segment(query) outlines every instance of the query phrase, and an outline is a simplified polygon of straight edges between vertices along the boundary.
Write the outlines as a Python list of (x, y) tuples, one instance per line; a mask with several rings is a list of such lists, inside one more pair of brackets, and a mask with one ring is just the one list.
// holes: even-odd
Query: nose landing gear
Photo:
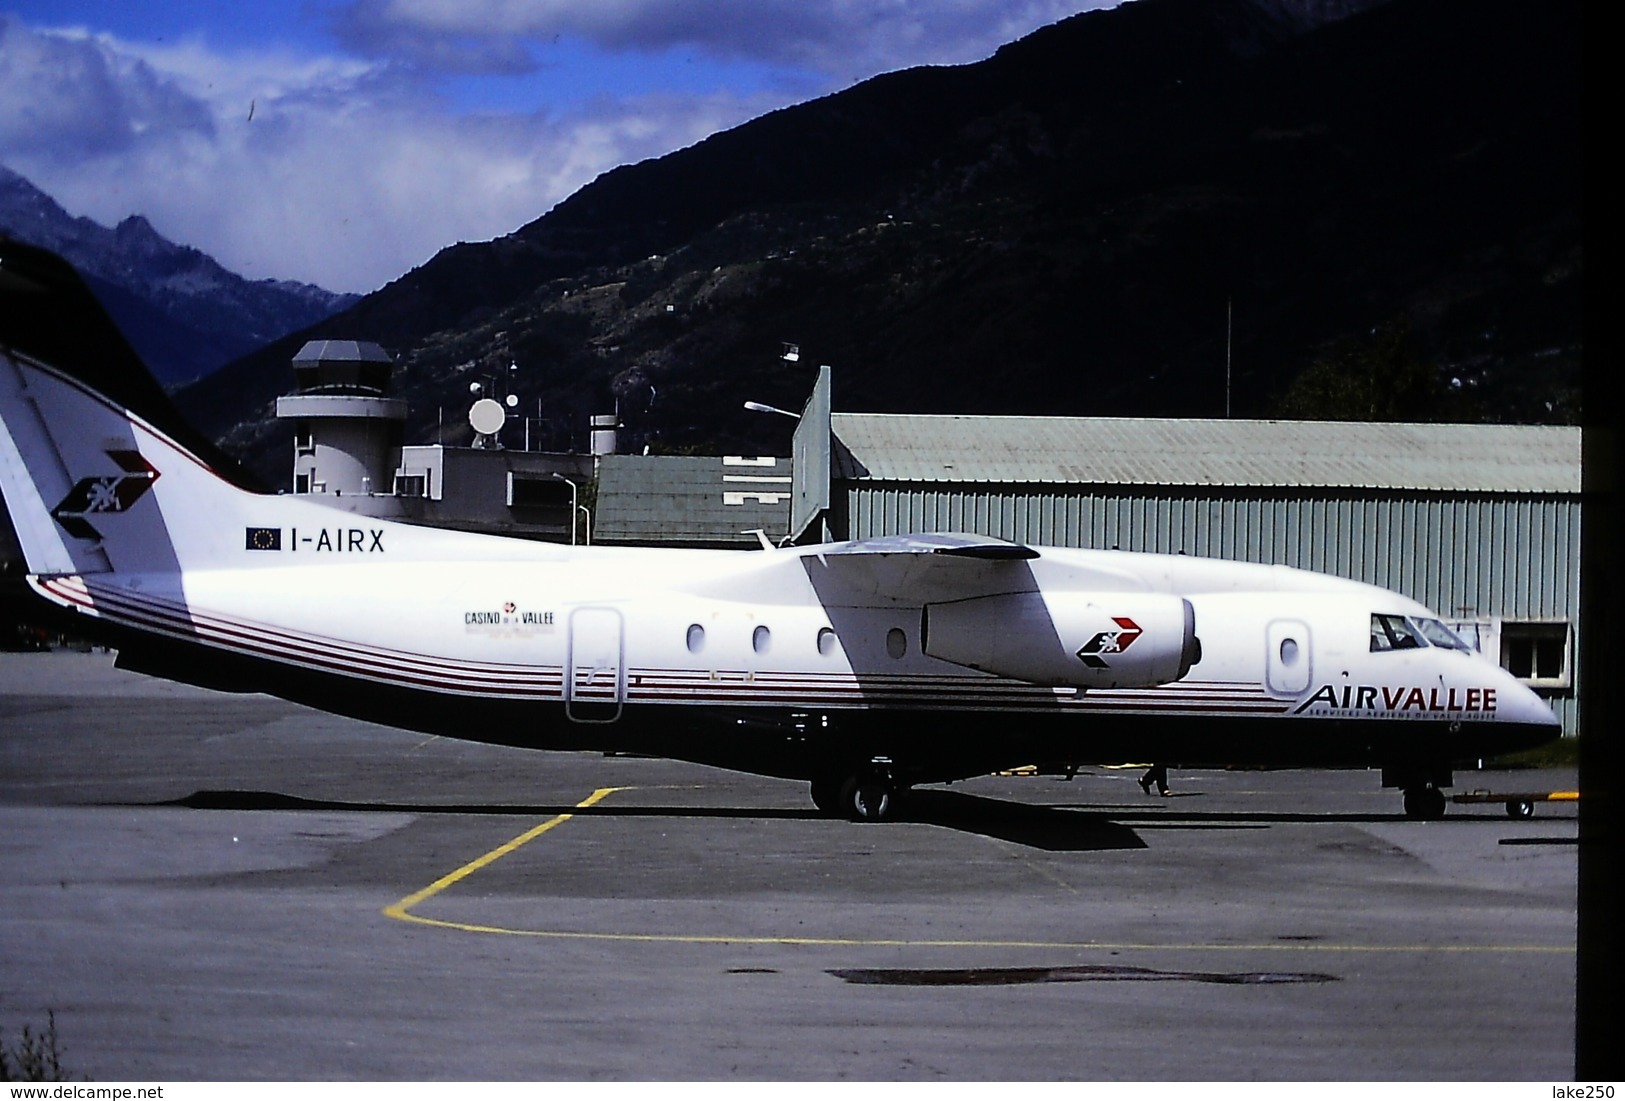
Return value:
[(1418, 787), (1412, 787), (1403, 789), (1403, 807), (1407, 817), (1419, 820), (1437, 820), (1444, 816), (1446, 808), (1446, 797), (1435, 785), (1428, 784)]
[(1441, 789), (1453, 786), (1453, 772), (1449, 766), (1422, 764), (1403, 765), (1382, 768), (1382, 787), (1400, 789), (1403, 796), (1403, 808), (1407, 817), (1417, 820), (1436, 820), (1444, 816), (1447, 803), (1446, 797)]

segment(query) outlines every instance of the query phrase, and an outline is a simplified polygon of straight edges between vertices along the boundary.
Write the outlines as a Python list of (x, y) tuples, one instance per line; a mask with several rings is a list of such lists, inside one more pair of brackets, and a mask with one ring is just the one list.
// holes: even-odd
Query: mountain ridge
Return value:
[[(1474, 420), (1572, 420), (1580, 356), (1579, 4), (1393, 0), (1305, 30), (1282, 3), (1140, 0), (1051, 25), (970, 66), (899, 71), (760, 118), (668, 156), (611, 170), (515, 233), (485, 244), (459, 244), (299, 337), (375, 339), (400, 355), (397, 392), (413, 405), (408, 438), (430, 439), (472, 381), (508, 372), (546, 447), (582, 442), (587, 414), (618, 407), (635, 447), (782, 451), (782, 428), (738, 412), (743, 398), (795, 406), (808, 380), (776, 363), (782, 340), (836, 367), (836, 406), (853, 410), (1204, 416), (1273, 414), (1276, 398), (1328, 348), (1399, 319)], [(229, 447), (275, 475), (286, 461), (269, 403), (290, 386), (291, 337), (180, 393), (179, 401)]]
[(160, 234), (143, 215), (130, 215), (111, 228), (68, 212), (25, 177), (0, 164), (0, 230), (28, 244), (51, 249), (75, 265), (162, 383), (170, 388), (193, 381), (290, 332), (305, 328), (359, 301), (359, 296), (334, 293), (310, 284), (281, 280), (248, 280), (229, 271), (199, 249), (174, 243)]

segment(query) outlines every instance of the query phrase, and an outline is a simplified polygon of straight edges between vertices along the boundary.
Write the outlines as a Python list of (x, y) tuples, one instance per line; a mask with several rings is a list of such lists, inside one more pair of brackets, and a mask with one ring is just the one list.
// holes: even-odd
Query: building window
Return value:
[(295, 455), (306, 455), (315, 453), (315, 446), (313, 432), (309, 422), (300, 419), (296, 424), (294, 434)]
[(1545, 687), (1568, 687), (1572, 684), (1571, 661), (1571, 631), (1568, 623), (1543, 621), (1525, 622), (1502, 620), (1500, 632), (1500, 664), (1516, 677), (1534, 686)]
[(294, 477), (294, 494), (309, 494), (312, 490), (311, 474), (307, 472), (296, 473)]
[(507, 481), (507, 503), (509, 507), (520, 509), (545, 508), (562, 508), (569, 510), (572, 503), (572, 490), (568, 483), (549, 474), (538, 475), (509, 471)]
[(426, 473), (410, 473), (397, 472), (395, 476), (394, 492), (397, 496), (406, 497), (422, 498), (428, 496), (428, 477)]

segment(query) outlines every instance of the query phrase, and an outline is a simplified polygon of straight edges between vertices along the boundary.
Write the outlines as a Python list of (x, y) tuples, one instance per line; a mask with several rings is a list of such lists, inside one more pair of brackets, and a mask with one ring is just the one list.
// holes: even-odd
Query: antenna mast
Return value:
[(1227, 296), (1226, 368), (1225, 419), (1231, 419), (1232, 367), (1232, 299)]

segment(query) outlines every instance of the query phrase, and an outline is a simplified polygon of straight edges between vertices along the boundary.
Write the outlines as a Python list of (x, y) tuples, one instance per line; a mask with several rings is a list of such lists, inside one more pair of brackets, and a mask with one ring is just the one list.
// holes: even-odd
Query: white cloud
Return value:
[(457, 240), (482, 240), (512, 232), (611, 167), (683, 146), (759, 113), (765, 107), (727, 97), (600, 102), (566, 113), (457, 116), (388, 67), (339, 59), (211, 53), (200, 43), (138, 48), (101, 35), (36, 33), (11, 21), (0, 26), (0, 160), (32, 180), (70, 211), (110, 225), (132, 213), (143, 213), (165, 236), (200, 248), (246, 276), (305, 279), (339, 290), (372, 290)]
[(697, 49), (715, 59), (750, 61), (809, 69), (825, 74), (835, 86), (882, 72), (922, 64), (957, 64), (984, 58), (1005, 42), (1084, 9), (1111, 6), (1116, 0), (725, 0), (679, 3), (667, 0), (351, 0), (334, 22), (345, 43), (363, 54), (473, 70), (486, 65), (509, 72), (522, 63), (514, 52), (521, 41), (545, 42), (557, 36), (579, 37), (608, 50), (634, 50), (656, 53), (675, 48)]
[(35, 34), (16, 19), (0, 14), (0, 147), (6, 157), (67, 146), (95, 154), (117, 153), (156, 129), (207, 133), (211, 124), (209, 113), (137, 57), (117, 52), (80, 34)]
[[(0, 13), (0, 162), (29, 178), (71, 212), (111, 224), (135, 212), (173, 239), (205, 250), (232, 269), (254, 278), (302, 278), (337, 290), (372, 290), (458, 240), (484, 240), (513, 231), (616, 165), (664, 154), (803, 97), (870, 74), (918, 63), (965, 62), (990, 53), (999, 44), (1089, 4), (1083, 0), (357, 0), (340, 10), (336, 31), (353, 53), (298, 52), (291, 47), (216, 49), (200, 37), (138, 44), (81, 29), (42, 30)], [(461, 112), (436, 83), (446, 71), (515, 73), (545, 57), (553, 35), (572, 36), (623, 67), (597, 70), (616, 92), (593, 94), (593, 81), (565, 74), (566, 101), (538, 108), (534, 103)], [(660, 73), (626, 95), (626, 86), (603, 74), (626, 72), (626, 54), (693, 51), (698, 57), (758, 66), (746, 92), (696, 81), (675, 92)], [(786, 75), (784, 80), (760, 80), (760, 66)]]

